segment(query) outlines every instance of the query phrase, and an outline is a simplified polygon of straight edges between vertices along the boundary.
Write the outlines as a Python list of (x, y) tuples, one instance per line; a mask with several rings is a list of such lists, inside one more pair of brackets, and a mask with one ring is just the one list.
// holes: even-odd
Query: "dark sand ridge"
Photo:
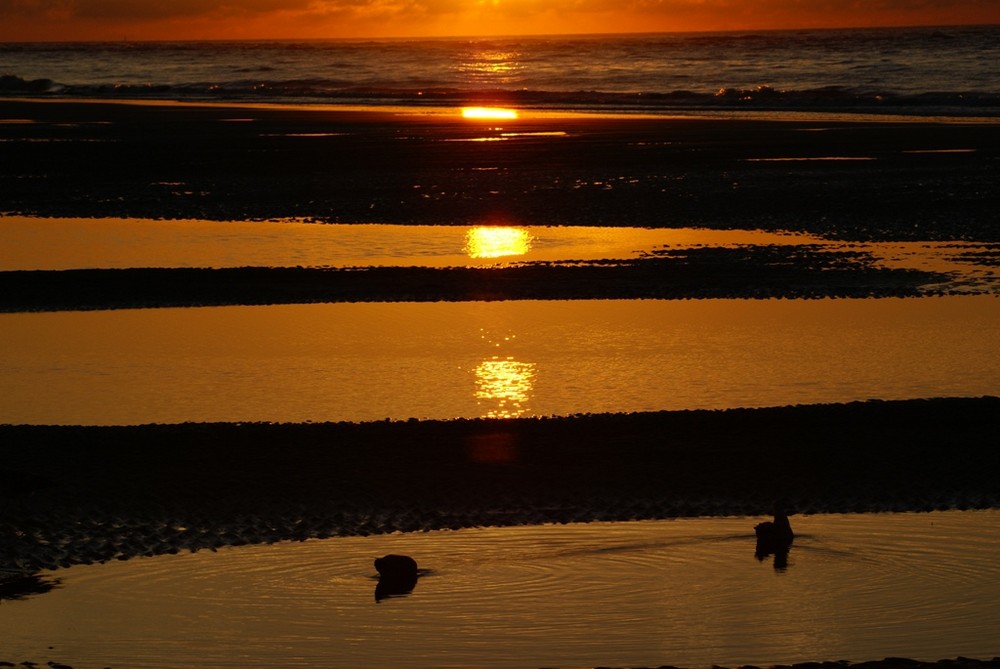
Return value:
[(324, 109), (4, 100), (0, 97), (0, 137), (5, 157), (0, 163), (0, 211), (27, 215), (232, 220), (299, 217), (321, 221), (436, 224), (609, 225), (801, 230), (845, 239), (998, 240), (1000, 124), (992, 120), (948, 122), (926, 119), (788, 117), (780, 121), (749, 116), (728, 118), (623, 118), (530, 116), (514, 121), (468, 122), (455, 115), (406, 115)]
[(948, 276), (924, 271), (878, 267), (868, 253), (853, 251), (829, 251), (806, 246), (753, 246), (736, 248), (700, 248), (665, 252), (632, 261), (530, 263), (504, 268), (446, 268), (390, 267), (359, 269), (298, 268), (154, 268), (0, 272), (0, 312), (293, 303), (380, 301), (443, 301), (541, 299), (609, 299), (895, 297), (939, 294), (948, 290)]
[(764, 515), (779, 497), (798, 513), (896, 511), (1000, 506), (998, 429), (1000, 398), (894, 401), (718, 411), (691, 411), (537, 419), (379, 422), (362, 424), (195, 424), (103, 427), (2, 426), (2, 562), (32, 571), (117, 558), (280, 540), (491, 525), (723, 515)]

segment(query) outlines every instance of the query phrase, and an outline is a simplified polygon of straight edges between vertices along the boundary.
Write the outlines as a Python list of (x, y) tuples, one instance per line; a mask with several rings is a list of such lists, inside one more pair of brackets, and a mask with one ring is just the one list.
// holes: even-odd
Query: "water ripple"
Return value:
[[(238, 652), (243, 666), (513, 666), (523, 659), (554, 665), (679, 663), (684, 665), (789, 663), (819, 658), (865, 659), (901, 655), (929, 658), (996, 655), (1000, 628), (1000, 511), (792, 517), (797, 533), (785, 571), (754, 558), (753, 517), (490, 528), (290, 542), (148, 558), (60, 570), (63, 588), (0, 608), (0, 622), (15, 641), (11, 652), (40, 643), (76, 644), (84, 661), (159, 667), (166, 656), (174, 663), (225, 667)], [(374, 557), (389, 553), (411, 554), (424, 570), (412, 594), (374, 604)]]

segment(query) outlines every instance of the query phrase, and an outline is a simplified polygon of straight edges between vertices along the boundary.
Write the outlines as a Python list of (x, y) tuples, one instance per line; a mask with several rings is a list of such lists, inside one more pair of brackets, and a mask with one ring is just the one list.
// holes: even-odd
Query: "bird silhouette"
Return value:
[(760, 561), (771, 555), (775, 555), (774, 564), (775, 569), (784, 570), (787, 566), (787, 558), (794, 536), (784, 505), (776, 501), (773, 510), (773, 520), (759, 523), (755, 527), (756, 542), (755, 557)]
[(401, 596), (411, 593), (415, 586), (418, 578), (418, 570), (416, 561), (411, 556), (390, 554), (374, 560), (374, 565), (379, 574), (379, 580), (375, 589), (375, 601), (379, 602), (383, 599), (394, 596)]

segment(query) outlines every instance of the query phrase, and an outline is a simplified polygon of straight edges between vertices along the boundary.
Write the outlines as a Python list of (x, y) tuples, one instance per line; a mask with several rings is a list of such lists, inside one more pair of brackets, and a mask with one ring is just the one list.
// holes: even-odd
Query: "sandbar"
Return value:
[(1000, 398), (982, 398), (860, 402), (771, 408), (584, 415), (551, 418), (304, 424), (236, 423), (127, 426), (0, 426), (4, 452), (4, 485), (1, 491), (7, 535), (5, 562), (29, 571), (150, 554), (293, 539), (497, 525), (767, 513), (774, 499), (783, 499), (799, 513), (906, 511), (996, 507), (1000, 500), (995, 474), (1000, 463), (996, 440)]

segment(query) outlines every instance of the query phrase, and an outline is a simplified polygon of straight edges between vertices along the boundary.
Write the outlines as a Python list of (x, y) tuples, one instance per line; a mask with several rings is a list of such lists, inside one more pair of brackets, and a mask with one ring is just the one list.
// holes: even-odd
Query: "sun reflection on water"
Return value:
[(458, 68), (469, 82), (497, 85), (514, 83), (524, 66), (521, 61), (521, 53), (514, 51), (491, 49), (476, 49), (471, 51)]
[(514, 418), (522, 416), (529, 412), (528, 404), (533, 388), (536, 372), (535, 363), (520, 362), (511, 357), (495, 356), (481, 362), (475, 370), (476, 384), (476, 399), (488, 407), (483, 415), (490, 418)]
[(465, 251), (470, 258), (493, 258), (522, 255), (531, 250), (533, 239), (530, 233), (524, 228), (493, 226), (478, 226), (468, 230), (466, 235)]
[(463, 118), (470, 119), (499, 120), (510, 120), (518, 118), (518, 113), (515, 109), (492, 107), (464, 107), (461, 111)]

